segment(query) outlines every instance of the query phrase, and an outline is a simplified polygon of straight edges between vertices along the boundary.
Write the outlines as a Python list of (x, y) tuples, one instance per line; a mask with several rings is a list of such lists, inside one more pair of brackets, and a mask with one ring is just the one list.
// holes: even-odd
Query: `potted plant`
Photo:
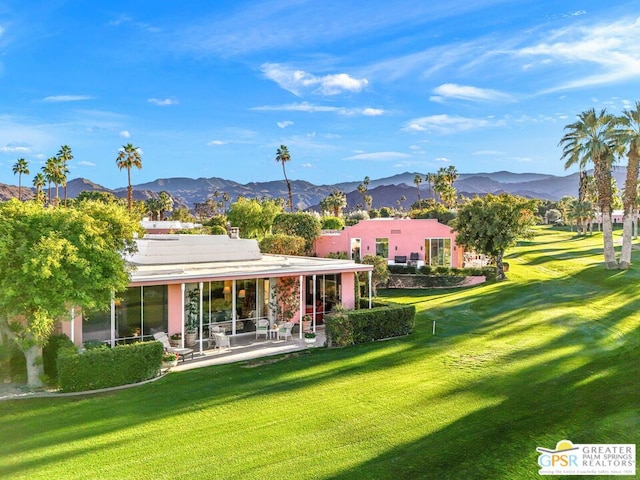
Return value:
[(307, 332), (311, 330), (312, 320), (310, 315), (306, 314), (302, 317), (302, 324), (303, 332)]
[(316, 333), (314, 332), (305, 332), (304, 335), (304, 342), (310, 345), (315, 343), (316, 339)]
[(168, 368), (177, 366), (178, 360), (178, 354), (171, 352), (165, 351), (163, 354), (162, 365), (164, 368)]
[(170, 336), (170, 342), (172, 346), (177, 347), (181, 347), (182, 335), (181, 333), (175, 333)]
[(185, 330), (185, 345), (190, 347), (196, 344), (197, 332), (199, 324), (199, 298), (200, 292), (197, 288), (188, 292), (188, 301), (185, 306), (186, 313)]

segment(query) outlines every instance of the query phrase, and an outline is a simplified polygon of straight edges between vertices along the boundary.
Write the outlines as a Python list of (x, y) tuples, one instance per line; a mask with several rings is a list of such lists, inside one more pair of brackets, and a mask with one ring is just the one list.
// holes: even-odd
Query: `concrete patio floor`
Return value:
[(173, 372), (184, 371), (214, 365), (226, 364), (299, 351), (309, 348), (315, 348), (324, 346), (326, 337), (325, 336), (324, 327), (318, 327), (316, 333), (316, 340), (314, 344), (309, 345), (295, 333), (292, 339), (283, 340), (256, 338), (254, 334), (239, 335), (230, 338), (231, 348), (220, 351), (216, 349), (204, 349), (200, 354), (198, 343), (193, 347), (194, 351), (193, 359), (188, 357), (184, 362), (180, 361), (178, 365), (169, 369)]

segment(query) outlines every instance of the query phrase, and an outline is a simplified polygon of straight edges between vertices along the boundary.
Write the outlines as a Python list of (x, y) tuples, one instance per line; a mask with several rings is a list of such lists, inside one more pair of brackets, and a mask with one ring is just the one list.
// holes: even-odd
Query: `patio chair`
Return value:
[(270, 321), (267, 319), (259, 319), (256, 323), (256, 338), (258, 338), (258, 335), (264, 335), (266, 340), (269, 336)]
[(291, 322), (286, 322), (279, 326), (277, 334), (277, 339), (284, 338), (285, 342), (288, 338), (292, 338), (291, 330), (292, 330), (294, 324)]
[(225, 334), (221, 332), (214, 332), (210, 335), (214, 338), (215, 342), (215, 348), (217, 348), (220, 352), (222, 348), (231, 349), (230, 345), (230, 341), (229, 337)]
[(177, 354), (180, 358), (181, 356), (183, 363), (185, 360), (185, 355), (191, 355), (191, 359), (193, 359), (193, 349), (187, 348), (176, 348), (171, 346), (168, 335), (164, 332), (157, 332), (153, 334), (155, 340), (163, 344), (165, 351)]

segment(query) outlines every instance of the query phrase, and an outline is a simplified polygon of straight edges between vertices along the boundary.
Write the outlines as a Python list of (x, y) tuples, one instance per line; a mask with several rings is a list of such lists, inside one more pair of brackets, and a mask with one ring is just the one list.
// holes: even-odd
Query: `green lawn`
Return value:
[[(237, 364), (204, 368), (170, 375), (152, 384), (115, 393), (86, 397), (0, 402), (0, 478), (126, 478), (385, 479), (538, 479), (536, 446), (551, 447), (564, 437), (576, 443), (640, 443), (640, 255), (635, 253), (636, 269), (624, 272), (603, 270), (600, 235), (579, 239), (571, 233), (540, 229), (535, 241), (524, 242), (509, 255), (509, 281), (457, 290), (382, 292), (386, 297), (418, 307), (416, 333), (404, 338), (338, 350), (321, 349), (265, 364)], [(432, 321), (437, 320), (436, 336), (431, 335)]]

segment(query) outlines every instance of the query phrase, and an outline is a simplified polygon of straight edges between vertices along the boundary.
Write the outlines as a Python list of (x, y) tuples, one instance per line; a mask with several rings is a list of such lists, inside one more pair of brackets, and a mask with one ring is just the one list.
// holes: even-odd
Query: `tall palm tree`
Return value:
[(620, 268), (627, 269), (631, 263), (632, 239), (632, 229), (638, 196), (638, 178), (640, 159), (640, 102), (636, 102), (635, 109), (623, 111), (623, 115), (617, 119), (618, 126), (617, 131), (617, 139), (620, 145), (628, 146), (627, 155), (628, 160), (624, 191), (623, 204), (624, 211), (623, 222), (623, 239), (620, 260)]
[(418, 204), (420, 208), (421, 210), (422, 208), (421, 198), (420, 191), (420, 185), (422, 182), (422, 177), (419, 173), (414, 176), (414, 184), (415, 184), (417, 188)]
[(347, 201), (345, 193), (341, 191), (336, 189), (331, 192), (328, 196), (321, 200), (320, 205), (323, 211), (328, 211), (332, 212), (334, 217), (340, 217), (342, 211), (347, 205)]
[(601, 210), (604, 246), (605, 267), (609, 269), (618, 267), (615, 256), (612, 232), (611, 205), (613, 200), (612, 196), (611, 173), (612, 165), (615, 159), (616, 147), (614, 132), (616, 118), (608, 113), (603, 109), (597, 114), (593, 108), (578, 114), (578, 121), (565, 126), (565, 134), (559, 143), (563, 148), (562, 158), (565, 162), (565, 170), (576, 164), (583, 170), (588, 162), (594, 163), (594, 176), (598, 192), (598, 205)]
[(49, 157), (46, 162), (42, 169), (43, 174), (48, 184), (48, 203), (51, 204), (52, 200), (51, 184), (53, 183), (56, 189), (56, 199), (54, 203), (57, 205), (58, 191), (58, 187), (60, 180), (60, 172), (59, 165), (58, 161), (56, 157)]
[(28, 166), (28, 162), (23, 158), (19, 158), (13, 166), (13, 171), (14, 175), (18, 173), (19, 179), (19, 200), (22, 201), (21, 192), (21, 177), (23, 174), (28, 175), (30, 172)]
[(67, 163), (73, 159), (73, 155), (71, 149), (68, 145), (62, 145), (60, 149), (57, 154), (57, 158), (61, 164), (62, 178), (62, 184), (64, 188), (64, 205), (67, 206), (67, 175), (69, 171), (67, 167)]
[(164, 220), (165, 213), (173, 211), (174, 201), (170, 194), (166, 191), (162, 191), (158, 196), (158, 200), (160, 209), (159, 214), (159, 219), (160, 221)]
[(281, 145), (277, 150), (277, 154), (275, 158), (276, 162), (280, 163), (282, 164), (283, 172), (288, 191), (289, 205), (290, 211), (293, 212), (293, 203), (291, 185), (287, 177), (285, 168), (285, 164), (291, 160), (290, 153), (285, 145)]
[(131, 182), (131, 177), (130, 172), (133, 167), (140, 169), (142, 168), (142, 161), (139, 147), (135, 147), (130, 142), (121, 148), (116, 160), (118, 168), (121, 170), (125, 168), (127, 169), (128, 179), (128, 210), (132, 211), (133, 193)]
[(39, 172), (35, 175), (33, 179), (32, 184), (36, 189), (35, 199), (37, 203), (38, 202), (44, 203), (45, 198), (42, 190), (46, 184), (46, 180), (44, 174)]

